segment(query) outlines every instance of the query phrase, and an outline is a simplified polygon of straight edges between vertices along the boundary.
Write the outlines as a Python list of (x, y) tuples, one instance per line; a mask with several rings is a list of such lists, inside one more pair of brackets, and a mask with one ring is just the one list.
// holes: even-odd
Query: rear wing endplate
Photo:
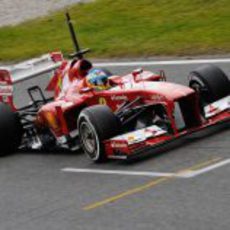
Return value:
[(54, 53), (47, 54), (37, 58), (25, 61), (15, 65), (7, 66), (1, 66), (0, 69), (0, 101), (4, 102), (8, 104), (14, 109), (15, 109), (15, 107), (13, 101), (13, 85), (41, 75), (47, 75), (50, 79), (54, 74), (55, 70), (59, 68), (64, 60), (61, 52), (52, 52)]

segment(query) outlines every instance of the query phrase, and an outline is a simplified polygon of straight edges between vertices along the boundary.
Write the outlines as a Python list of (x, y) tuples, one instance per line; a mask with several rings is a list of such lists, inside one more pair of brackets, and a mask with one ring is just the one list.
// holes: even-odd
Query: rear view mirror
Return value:
[(92, 92), (93, 90), (93, 88), (91, 87), (85, 87), (81, 89), (80, 89), (79, 93), (82, 94), (89, 92)]

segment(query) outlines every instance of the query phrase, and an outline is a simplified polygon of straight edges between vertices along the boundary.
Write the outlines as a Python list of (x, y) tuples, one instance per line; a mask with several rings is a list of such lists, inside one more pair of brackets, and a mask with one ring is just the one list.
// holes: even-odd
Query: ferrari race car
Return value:
[[(28, 94), (31, 100), (30, 104), (19, 108), (15, 105), (13, 96), (15, 83), (38, 76), (45, 75), (51, 76), (55, 72), (59, 72), (64, 60), (61, 53), (52, 53), (41, 58), (32, 60), (10, 67), (0, 67), (0, 138), (1, 142), (0, 149), (1, 155), (11, 153), (21, 148), (34, 149), (66, 148), (73, 151), (82, 148), (86, 155), (94, 162), (99, 162), (109, 159), (129, 159), (135, 156), (140, 155), (159, 146), (189, 134), (230, 120), (230, 82), (224, 71), (213, 65), (202, 66), (190, 73), (188, 86), (167, 82), (164, 72), (155, 73), (138, 69), (124, 76), (116, 76), (102, 69), (95, 71), (103, 75), (102, 84), (110, 86), (105, 88), (91, 87), (84, 87), (78, 88), (75, 84), (71, 84), (62, 97), (50, 98), (46, 97), (40, 87), (34, 86), (28, 88)], [(78, 53), (74, 55), (78, 60), (83, 61), (83, 53), (76, 45)], [(90, 72), (88, 78), (92, 81), (92, 72)]]

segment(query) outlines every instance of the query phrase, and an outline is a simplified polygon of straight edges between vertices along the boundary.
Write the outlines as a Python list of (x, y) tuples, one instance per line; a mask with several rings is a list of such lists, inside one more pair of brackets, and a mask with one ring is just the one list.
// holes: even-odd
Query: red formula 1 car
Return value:
[[(28, 89), (32, 104), (19, 109), (15, 107), (13, 100), (13, 83), (19, 79), (17, 72), (20, 66), (28, 65), (24, 63), (13, 68), (5, 68), (0, 70), (0, 118), (0, 138), (1, 142), (0, 153), (12, 152), (19, 148), (44, 149), (49, 149), (53, 146), (67, 148), (74, 151), (80, 147), (93, 162), (99, 162), (109, 158), (114, 159), (128, 159), (145, 152), (183, 136), (223, 122), (228, 122), (230, 118), (230, 81), (223, 71), (212, 65), (203, 66), (190, 73), (188, 86), (167, 82), (163, 72), (158, 74), (138, 69), (125, 76), (115, 76), (102, 69), (95, 79), (90, 72), (86, 78), (95, 80), (94, 87), (85, 86), (80, 88), (75, 84), (71, 84), (63, 96), (55, 99), (46, 99), (39, 87), (35, 86)], [(41, 66), (42, 60), (38, 59), (30, 62), (33, 67), (28, 67), (27, 76), (36, 76), (59, 68), (63, 61), (59, 53), (46, 56), (46, 64)], [(77, 51), (76, 55), (81, 62), (84, 58), (76, 43)], [(107, 88), (97, 88), (100, 84), (108, 86)], [(36, 92), (41, 95), (40, 99), (35, 99)], [(93, 70), (93, 74), (98, 73), (98, 70)]]

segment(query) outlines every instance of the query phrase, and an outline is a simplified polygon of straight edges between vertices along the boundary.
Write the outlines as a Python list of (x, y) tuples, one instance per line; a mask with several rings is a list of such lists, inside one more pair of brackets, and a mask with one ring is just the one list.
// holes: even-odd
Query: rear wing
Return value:
[(7, 66), (1, 66), (0, 69), (0, 102), (3, 102), (9, 104), (15, 111), (16, 109), (13, 101), (13, 97), (14, 85), (35, 77), (43, 75), (49, 77), (47, 78), (51, 78), (54, 74), (55, 70), (59, 68), (64, 60), (61, 52), (52, 52), (54, 53), (47, 54), (37, 58), (25, 61), (15, 65)]

